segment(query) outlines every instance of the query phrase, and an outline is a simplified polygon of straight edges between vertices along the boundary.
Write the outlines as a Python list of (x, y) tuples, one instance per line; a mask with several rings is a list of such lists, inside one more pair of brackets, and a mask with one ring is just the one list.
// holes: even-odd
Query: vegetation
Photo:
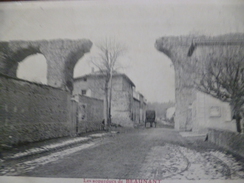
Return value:
[(242, 110), (244, 103), (244, 71), (243, 67), (244, 59), (244, 55), (240, 53), (242, 51), (237, 49), (233, 50), (229, 49), (227, 51), (223, 51), (220, 57), (217, 57), (212, 54), (208, 55), (207, 60), (202, 70), (197, 73), (198, 79), (195, 84), (197, 89), (200, 91), (210, 95), (224, 102), (228, 102), (230, 105), (232, 110), (233, 118), (236, 120), (237, 132), (241, 132), (241, 126)]
[(112, 90), (112, 81), (113, 75), (120, 67), (119, 62), (119, 58), (124, 54), (126, 50), (124, 46), (121, 44), (110, 38), (107, 38), (99, 44), (97, 45), (98, 51), (97, 55), (93, 57), (92, 57), (91, 61), (94, 66), (99, 70), (99, 73), (105, 76), (104, 90), (105, 100), (105, 118), (104, 116), (105, 129), (107, 129), (108, 130), (111, 124), (111, 110)]

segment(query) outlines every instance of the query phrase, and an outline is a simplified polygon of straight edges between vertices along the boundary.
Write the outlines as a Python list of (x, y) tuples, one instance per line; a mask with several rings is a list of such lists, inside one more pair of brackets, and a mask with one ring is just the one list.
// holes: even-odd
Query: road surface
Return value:
[[(85, 178), (124, 179), (141, 179), (174, 180), (182, 179), (185, 180), (199, 180), (222, 179), (244, 179), (244, 175), (243, 170), (244, 160), (240, 158), (238, 160), (232, 155), (225, 152), (221, 149), (210, 143), (194, 138), (184, 138), (177, 132), (171, 129), (155, 128), (141, 128), (115, 134), (92, 142), (85, 147), (74, 151), (68, 149), (66, 153), (62, 152), (46, 159), (54, 159), (47, 163), (42, 159), (31, 164), (31, 166), (24, 168), (19, 168), (18, 173), (12, 175), (43, 177)], [(67, 153), (69, 151), (72, 153)]]

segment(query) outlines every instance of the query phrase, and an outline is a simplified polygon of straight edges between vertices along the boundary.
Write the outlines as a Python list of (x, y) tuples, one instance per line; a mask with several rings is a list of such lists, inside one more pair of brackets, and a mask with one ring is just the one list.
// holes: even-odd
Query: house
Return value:
[(138, 124), (141, 124), (145, 122), (145, 118), (146, 104), (146, 100), (143, 95), (139, 92), (135, 91), (135, 88), (133, 91), (133, 111), (132, 113), (133, 121)]
[(132, 120), (136, 123), (138, 124), (140, 120), (140, 103), (139, 92), (138, 92), (134, 90), (133, 91), (133, 105), (132, 116)]
[(199, 91), (196, 92), (196, 97), (192, 104), (188, 108), (191, 109), (191, 118), (193, 125), (192, 131), (202, 131), (207, 129), (208, 128), (212, 128), (225, 130), (232, 131), (236, 132), (236, 124), (234, 120), (232, 120), (231, 111), (230, 105), (226, 102), (223, 102), (209, 95), (203, 93)]
[(145, 97), (140, 93), (139, 92), (140, 106), (140, 119), (139, 123), (144, 123), (145, 121), (145, 114), (147, 105), (147, 101)]
[(174, 122), (175, 108), (176, 107), (169, 107), (166, 111), (166, 119), (171, 122)]
[[(133, 91), (136, 85), (131, 81), (129, 77), (122, 73), (116, 72), (113, 74), (112, 85), (112, 96), (111, 107), (112, 123), (119, 124), (123, 126), (133, 126), (135, 121), (133, 117), (133, 106), (137, 105), (138, 111), (140, 111), (140, 105), (134, 103), (133, 95)], [(105, 99), (104, 88), (105, 90), (105, 75), (100, 72), (94, 72), (74, 79), (74, 84), (73, 95), (79, 94), (103, 100)]]

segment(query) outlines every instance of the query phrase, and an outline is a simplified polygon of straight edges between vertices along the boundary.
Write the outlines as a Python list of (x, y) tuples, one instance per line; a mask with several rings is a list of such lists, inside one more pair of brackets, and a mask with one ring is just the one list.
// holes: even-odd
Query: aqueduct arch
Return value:
[(16, 75), (17, 77), (18, 78), (32, 82), (40, 83), (43, 84), (47, 85), (47, 62), (45, 58), (42, 54), (38, 53), (28, 56), (20, 62), (19, 61), (17, 71)]
[(78, 60), (86, 53), (89, 52), (92, 46), (92, 42), (86, 39), (78, 40), (63, 40), (59, 39), (46, 41), (48, 40), (34, 41), (18, 41), (0, 42), (0, 73), (4, 74), (9, 76), (16, 77), (17, 67), (18, 69), (18, 63), (25, 59), (27, 56), (32, 55), (37, 53), (41, 53), (46, 59), (47, 63), (47, 84), (54, 87), (63, 88), (67, 88), (72, 91), (73, 69)]
[[(244, 34), (227, 34), (229, 35), (215, 36), (217, 37), (195, 36), (187, 36), (175, 37), (177, 36), (164, 37), (157, 39), (155, 45), (156, 49), (169, 57), (174, 65), (175, 71), (175, 99), (176, 103), (175, 122), (175, 129), (183, 131), (192, 130), (194, 127), (194, 119), (192, 119), (192, 104), (196, 97), (196, 92), (194, 88), (194, 75), (186, 71), (184, 67), (194, 64), (200, 64), (204, 62), (208, 53), (214, 53), (218, 57), (220, 57), (223, 50), (227, 50), (232, 47), (237, 48), (240, 50), (244, 51)], [(200, 54), (196, 54), (196, 47)]]

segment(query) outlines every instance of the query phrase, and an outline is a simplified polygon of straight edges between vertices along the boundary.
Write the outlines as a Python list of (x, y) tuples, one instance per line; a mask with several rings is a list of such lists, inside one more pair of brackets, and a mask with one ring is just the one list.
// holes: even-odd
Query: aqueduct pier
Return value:
[(193, 113), (193, 109), (192, 105), (196, 98), (196, 91), (194, 88), (194, 81), (196, 78), (193, 73), (194, 73), (191, 66), (201, 67), (206, 60), (208, 55), (211, 54), (215, 55), (215, 57), (222, 57), (230, 53), (229, 50), (232, 50), (232, 52), (240, 53), (244, 54), (244, 34), (227, 34), (229, 35), (224, 35), (212, 37), (202, 36), (178, 36), (162, 37), (156, 40), (155, 45), (156, 49), (161, 52), (168, 56), (171, 60), (174, 66), (175, 72), (175, 100), (176, 104), (175, 119), (175, 129), (183, 131), (199, 130), (193, 128), (197, 128), (195, 116)]

